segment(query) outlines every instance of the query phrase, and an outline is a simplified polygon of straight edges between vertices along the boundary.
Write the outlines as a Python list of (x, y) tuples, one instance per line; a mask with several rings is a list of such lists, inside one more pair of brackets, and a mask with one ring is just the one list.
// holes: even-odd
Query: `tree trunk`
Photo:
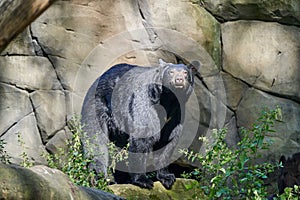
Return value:
[(5, 49), (5, 48), (14, 37), (24, 30), (26, 26), (27, 26), (52, 4), (56, 0), (0, 0), (0, 52)]

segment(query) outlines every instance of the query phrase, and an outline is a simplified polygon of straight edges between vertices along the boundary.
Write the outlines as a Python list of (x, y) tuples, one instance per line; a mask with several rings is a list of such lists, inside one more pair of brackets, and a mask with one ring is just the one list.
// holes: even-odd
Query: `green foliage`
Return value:
[(33, 166), (34, 164), (35, 163), (31, 160), (26, 152), (26, 149), (24, 140), (19, 132), (17, 135), (18, 139), (18, 143), (22, 148), (22, 154), (21, 152), (20, 156), (22, 159), (21, 163), (20, 164), (22, 167), (29, 168)]
[[(232, 149), (228, 147), (225, 141), (225, 137), (227, 133), (227, 129), (213, 130), (213, 143), (207, 147), (206, 155), (203, 155), (186, 150), (181, 150), (189, 160), (193, 161), (197, 160), (201, 165), (201, 169), (196, 170), (190, 174), (200, 180), (196, 184), (186, 186), (189, 188), (199, 187), (202, 189), (209, 199), (263, 199), (267, 197), (266, 189), (263, 185), (268, 173), (273, 172), (278, 165), (273, 165), (269, 163), (265, 163), (259, 164), (254, 161), (261, 156), (261, 151), (267, 149), (272, 142), (266, 138), (266, 134), (274, 132), (272, 128), (275, 121), (281, 118), (281, 110), (277, 108), (274, 110), (263, 110), (261, 115), (253, 125), (252, 130), (242, 129), (242, 140), (237, 145), (237, 149)], [(207, 143), (208, 138), (200, 138), (204, 144)]]
[(128, 142), (127, 146), (121, 149), (120, 149), (112, 142), (110, 142), (106, 145), (108, 145), (108, 151), (110, 159), (110, 166), (108, 168), (113, 172), (115, 172), (116, 167), (118, 162), (120, 162), (125, 161), (125, 162), (128, 166), (128, 150), (129, 144)]
[(9, 164), (10, 162), (10, 158), (11, 158), (8, 154), (4, 149), (6, 144), (6, 143), (7, 142), (2, 139), (0, 139), (0, 162), (5, 164)]
[(104, 174), (97, 174), (87, 166), (94, 162), (91, 154), (86, 154), (83, 150), (81, 141), (81, 137), (84, 137), (87, 143), (89, 144), (89, 141), (85, 135), (83, 128), (80, 122), (80, 117), (74, 117), (69, 121), (68, 125), (73, 135), (71, 139), (66, 141), (67, 145), (67, 150), (61, 149), (60, 148), (59, 153), (53, 155), (51, 154), (43, 155), (46, 157), (49, 167), (59, 169), (66, 174), (67, 174), (72, 181), (75, 184), (87, 187), (92, 187), (103, 190), (109, 191), (107, 187), (108, 183)]
[(284, 193), (279, 196), (280, 197), (275, 197), (274, 200), (299, 200), (300, 194), (300, 186), (296, 186), (295, 184), (294, 188), (290, 188), (290, 187), (285, 188)]

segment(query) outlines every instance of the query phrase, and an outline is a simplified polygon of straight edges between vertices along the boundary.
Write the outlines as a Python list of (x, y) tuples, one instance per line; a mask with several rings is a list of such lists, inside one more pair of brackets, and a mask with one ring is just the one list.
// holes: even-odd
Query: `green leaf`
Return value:
[(220, 171), (224, 173), (225, 174), (226, 174), (226, 170), (223, 168), (221, 168)]

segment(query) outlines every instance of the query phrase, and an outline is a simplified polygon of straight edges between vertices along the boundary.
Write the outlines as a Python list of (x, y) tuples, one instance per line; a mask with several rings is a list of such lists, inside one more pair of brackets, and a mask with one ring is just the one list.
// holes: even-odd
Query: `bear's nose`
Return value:
[(175, 82), (178, 83), (183, 83), (184, 81), (184, 80), (183, 76), (176, 76), (175, 78)]
[(183, 80), (183, 78), (181, 77), (177, 77), (176, 80), (178, 82), (182, 82)]

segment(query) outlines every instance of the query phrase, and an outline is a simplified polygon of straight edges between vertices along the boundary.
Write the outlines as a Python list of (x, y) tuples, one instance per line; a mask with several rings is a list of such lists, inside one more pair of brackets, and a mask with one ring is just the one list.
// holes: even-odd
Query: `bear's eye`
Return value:
[(170, 75), (173, 75), (174, 74), (174, 70), (170, 70), (169, 74), (170, 72)]
[(185, 77), (189, 74), (187, 73), (189, 72), (185, 71), (183, 72)]

